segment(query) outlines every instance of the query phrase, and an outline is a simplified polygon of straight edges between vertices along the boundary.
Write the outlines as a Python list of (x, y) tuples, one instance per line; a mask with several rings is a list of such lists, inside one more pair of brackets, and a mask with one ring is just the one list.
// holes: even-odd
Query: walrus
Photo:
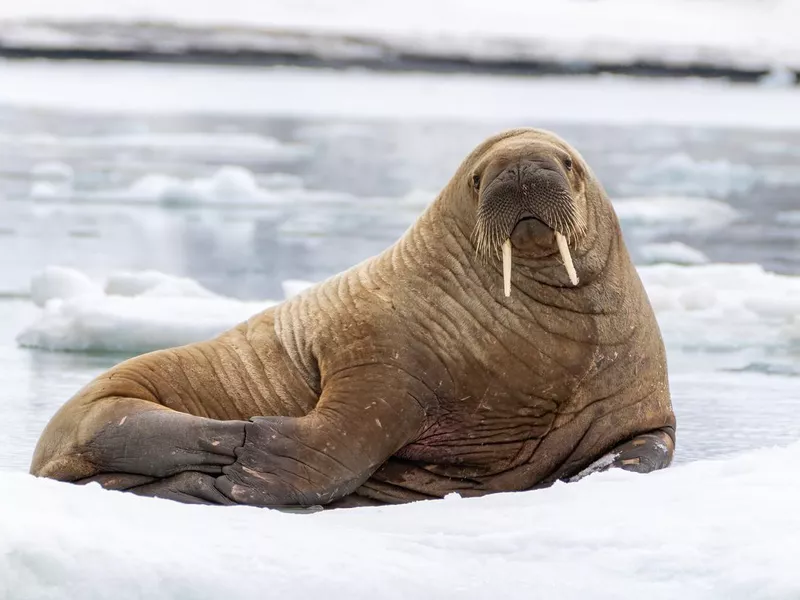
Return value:
[(84, 387), (55, 414), (39, 438), (30, 469), (34, 475), (192, 503), (239, 504), (272, 507), (339, 507), (398, 503), (443, 497), (454, 492), (464, 496), (530, 490), (613, 467), (644, 473), (670, 465), (675, 445), (675, 421), (668, 384), (665, 348), (649, 300), (625, 247), (617, 217), (607, 195), (580, 154), (553, 132), (523, 127), (493, 135), (475, 148), (413, 226), (387, 250), (252, 318), (212, 340), (146, 354), (122, 362)]

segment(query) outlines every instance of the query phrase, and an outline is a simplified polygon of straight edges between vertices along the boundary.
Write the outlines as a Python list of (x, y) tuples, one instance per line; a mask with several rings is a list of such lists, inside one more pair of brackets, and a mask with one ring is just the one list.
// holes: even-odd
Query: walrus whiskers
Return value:
[(579, 282), (579, 279), (576, 272), (566, 238), (564, 235), (556, 231), (555, 235), (558, 248), (568, 274), (570, 281), (573, 286), (577, 286)]

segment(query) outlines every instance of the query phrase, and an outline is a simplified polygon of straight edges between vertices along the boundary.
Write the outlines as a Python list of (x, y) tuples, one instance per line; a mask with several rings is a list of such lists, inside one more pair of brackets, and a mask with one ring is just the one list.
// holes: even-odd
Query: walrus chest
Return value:
[(546, 330), (536, 321), (495, 323), (493, 327), (464, 327), (461, 336), (447, 345), (448, 353), (442, 357), (447, 377), (432, 384), (437, 391), (437, 411), (432, 424), (420, 439), (403, 451), (403, 456), (434, 464), (473, 469), (475, 473), (491, 473), (514, 467), (532, 459), (539, 444), (555, 430), (565, 427), (588, 406), (599, 401), (623, 380), (613, 377), (619, 356), (618, 350), (586, 342), (586, 335), (575, 340)]

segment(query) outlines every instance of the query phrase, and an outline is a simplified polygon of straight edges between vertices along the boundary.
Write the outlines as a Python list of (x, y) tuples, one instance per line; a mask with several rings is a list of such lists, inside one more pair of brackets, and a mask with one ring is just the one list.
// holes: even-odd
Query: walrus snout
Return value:
[(503, 192), (512, 196), (516, 196), (517, 212), (514, 226), (526, 216), (534, 217), (552, 230), (567, 234), (571, 229), (571, 215), (576, 211), (570, 183), (564, 172), (558, 168), (553, 160), (527, 160), (508, 167), (495, 178), (492, 185), (504, 188)]
[(479, 199), (475, 231), (477, 250), (485, 255), (502, 253), (504, 289), (505, 296), (510, 296), (512, 255), (512, 244), (519, 251), (544, 257), (553, 252), (553, 241), (561, 255), (571, 283), (576, 286), (579, 281), (568, 246), (567, 237), (574, 238), (584, 227), (567, 172), (573, 167), (559, 164), (555, 158), (544, 156), (517, 160), (498, 169), (484, 183), (477, 178)]
[(482, 182), (479, 199), (475, 232), (479, 251), (489, 255), (497, 253), (504, 242), (510, 238), (518, 249), (523, 250), (527, 247), (552, 246), (552, 231), (571, 237), (576, 231), (579, 223), (578, 212), (570, 183), (565, 173), (553, 160), (545, 159), (518, 160), (500, 170), (490, 179)]

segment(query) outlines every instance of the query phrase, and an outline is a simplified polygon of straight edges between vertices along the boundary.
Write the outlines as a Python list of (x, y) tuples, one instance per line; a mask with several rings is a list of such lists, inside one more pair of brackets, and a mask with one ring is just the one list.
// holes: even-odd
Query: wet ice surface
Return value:
[[(15, 336), (41, 314), (26, 297), (32, 275), (52, 263), (77, 268), (98, 282), (115, 271), (153, 269), (193, 279), (216, 294), (253, 302), (283, 297), (282, 282), (288, 279), (320, 280), (382, 250), (404, 232), (477, 141), (505, 127), (530, 124), (555, 130), (581, 151), (618, 205), (629, 248), (638, 264), (666, 261), (688, 264), (753, 263), (788, 277), (800, 274), (800, 175), (800, 132), (530, 122), (496, 117), (466, 121), (407, 119), (304, 118), (126, 114), (121, 116), (0, 107), (0, 296), (0, 378), (4, 391), (0, 406), (5, 441), (0, 447), (0, 470), (25, 470), (37, 435), (54, 410), (90, 378), (126, 356), (122, 354), (56, 353), (16, 347)], [(734, 268), (720, 289), (695, 283), (659, 294), (662, 325), (669, 348), (672, 386), (679, 423), (679, 462), (773, 444), (785, 444), (800, 437), (800, 321), (791, 317), (794, 285)], [(726, 322), (733, 295), (755, 316)], [(722, 307), (707, 320), (695, 320), (696, 311)], [(169, 319), (175, 304), (163, 303), (160, 318)], [(720, 343), (685, 343), (691, 335)]]

